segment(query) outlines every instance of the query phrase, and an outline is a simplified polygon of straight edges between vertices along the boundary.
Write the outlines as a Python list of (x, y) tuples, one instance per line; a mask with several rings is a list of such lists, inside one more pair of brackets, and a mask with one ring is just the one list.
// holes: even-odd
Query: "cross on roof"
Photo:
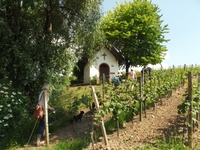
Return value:
[(104, 51), (104, 54), (101, 55), (104, 56), (104, 60), (105, 60), (105, 56), (107, 56), (107, 53), (106, 55)]

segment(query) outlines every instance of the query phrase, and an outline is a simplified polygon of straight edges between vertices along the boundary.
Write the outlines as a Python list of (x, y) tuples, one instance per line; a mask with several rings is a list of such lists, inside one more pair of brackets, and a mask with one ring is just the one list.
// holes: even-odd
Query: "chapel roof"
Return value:
[(124, 60), (124, 57), (120, 54), (118, 49), (114, 46), (110, 46), (112, 47), (108, 48), (113, 55), (119, 62), (120, 65)]

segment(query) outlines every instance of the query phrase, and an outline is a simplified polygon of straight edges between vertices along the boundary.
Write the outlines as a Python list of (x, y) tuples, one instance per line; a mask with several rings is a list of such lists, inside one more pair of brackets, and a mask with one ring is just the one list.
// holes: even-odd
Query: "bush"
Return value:
[(24, 96), (22, 92), (12, 87), (12, 82), (11, 82), (6, 79), (2, 79), (4, 80), (0, 80), (0, 130), (1, 140), (0, 145), (4, 145), (6, 147), (12, 146), (23, 143), (23, 139), (24, 135), (28, 133), (22, 131), (26, 131), (25, 129), (30, 120), (29, 114), (27, 110), (27, 107), (29, 100), (26, 96)]

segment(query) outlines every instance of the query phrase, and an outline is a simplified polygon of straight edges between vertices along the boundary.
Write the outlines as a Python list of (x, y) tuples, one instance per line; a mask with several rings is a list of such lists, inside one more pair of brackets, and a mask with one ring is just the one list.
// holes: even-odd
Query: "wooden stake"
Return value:
[(49, 132), (48, 117), (48, 109), (47, 98), (48, 100), (47, 90), (45, 90), (44, 92), (44, 96), (43, 99), (44, 97), (43, 101), (44, 100), (45, 114), (45, 133), (46, 141), (46, 145), (49, 146)]
[(143, 86), (142, 82), (143, 82), (141, 77), (139, 77), (140, 85), (140, 121), (142, 121), (142, 112), (143, 110), (142, 109), (143, 97), (142, 94), (143, 96), (142, 91), (142, 84)]
[[(103, 118), (101, 116), (101, 124), (100, 125), (104, 139), (105, 144), (107, 147), (108, 143), (107, 136), (104, 124)], [(95, 104), (97, 112), (99, 113), (100, 112), (98, 99), (97, 98), (94, 87), (92, 86), (91, 85), (92, 92), (94, 99)]]
[(102, 98), (104, 101), (105, 89), (105, 74), (103, 72), (103, 79), (102, 90), (103, 90), (102, 94)]
[(193, 146), (192, 140), (193, 134), (193, 119), (192, 121), (193, 116), (192, 113), (193, 109), (193, 105), (192, 102), (193, 104), (192, 100), (193, 102), (192, 97), (192, 73), (190, 72), (188, 72), (188, 97), (191, 105), (190, 105), (188, 113), (189, 113), (188, 116), (189, 117), (188, 120), (189, 125), (188, 128), (188, 140), (189, 146), (192, 150)]

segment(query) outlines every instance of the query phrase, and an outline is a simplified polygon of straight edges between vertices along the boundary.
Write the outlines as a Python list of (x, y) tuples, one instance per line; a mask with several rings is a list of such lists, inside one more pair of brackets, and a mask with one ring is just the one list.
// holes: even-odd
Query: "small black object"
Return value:
[(81, 120), (84, 113), (84, 111), (80, 111), (80, 113), (72, 118), (71, 120), (71, 124), (73, 122), (77, 122), (78, 120), (82, 121)]

